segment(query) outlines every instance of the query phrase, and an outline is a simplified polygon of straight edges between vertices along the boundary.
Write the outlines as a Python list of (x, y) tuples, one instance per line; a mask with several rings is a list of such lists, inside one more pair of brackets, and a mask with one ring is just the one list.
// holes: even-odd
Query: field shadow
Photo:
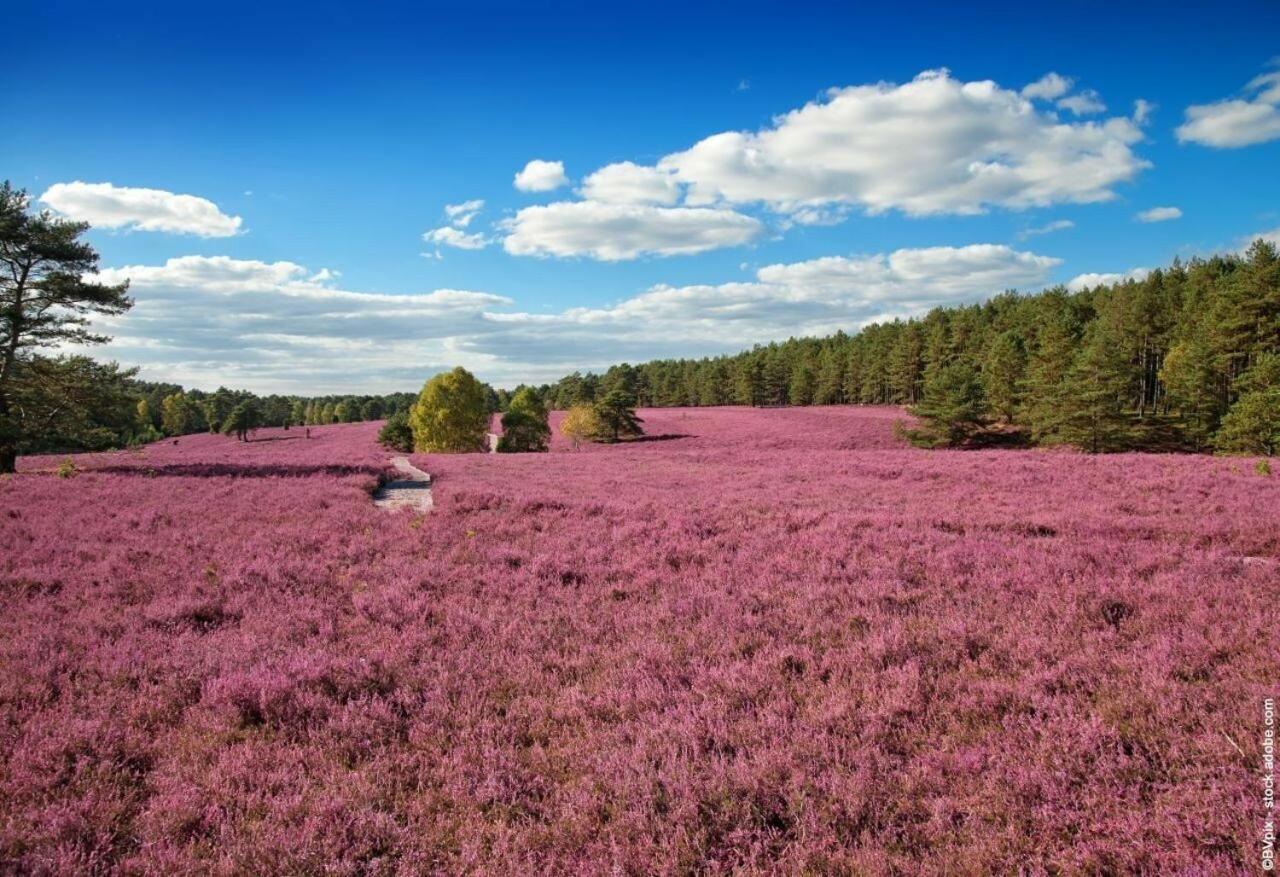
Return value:
[(192, 463), (188, 464), (173, 464), (122, 466), (106, 466), (89, 470), (101, 473), (147, 477), (260, 478), (283, 477), (295, 478), (320, 476), (341, 477), (361, 475), (377, 478), (384, 474), (382, 469), (374, 466), (362, 466), (339, 464), (315, 464), (311, 465), (279, 464)]
[(692, 438), (697, 437), (690, 434), (670, 433), (665, 434), (647, 435), (643, 435), (619, 440), (616, 444), (630, 444), (654, 442), (667, 441)]

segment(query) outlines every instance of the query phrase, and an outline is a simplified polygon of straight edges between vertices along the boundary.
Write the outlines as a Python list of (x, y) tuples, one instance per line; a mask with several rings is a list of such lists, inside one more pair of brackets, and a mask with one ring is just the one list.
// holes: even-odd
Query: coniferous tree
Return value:
[(1019, 389), (1024, 377), (1027, 358), (1021, 335), (1012, 329), (997, 335), (988, 348), (982, 371), (982, 380), (988, 403), (993, 414), (1005, 423), (1012, 421), (1020, 403)]
[(96, 283), (90, 279), (97, 271), (99, 256), (91, 246), (80, 239), (90, 226), (58, 218), (47, 212), (29, 213), (29, 196), (6, 182), (0, 185), (0, 474), (14, 472), (19, 447), (31, 440), (41, 423), (25, 413), (45, 408), (36, 398), (45, 384), (39, 376), (56, 373), (65, 376), (78, 371), (72, 360), (64, 360), (64, 367), (35, 364), (38, 349), (73, 344), (97, 344), (109, 339), (88, 329), (91, 316), (123, 314), (133, 304), (126, 294), (127, 283), (112, 285)]
[(595, 405), (595, 411), (600, 423), (603, 434), (610, 440), (615, 442), (624, 437), (643, 435), (642, 420), (635, 414), (635, 400), (621, 390), (613, 390)]
[(508, 410), (503, 414), (501, 422), (503, 433), (497, 444), (497, 452), (542, 452), (548, 450), (551, 434), (547, 412), (540, 397), (531, 388), (525, 387), (517, 391), (511, 399)]
[(1133, 437), (1132, 416), (1125, 405), (1131, 377), (1125, 352), (1111, 327), (1101, 321), (1092, 324), (1084, 339), (1084, 344), (1067, 374), (1055, 433), (1057, 438), (1093, 453), (1124, 448)]
[(1266, 353), (1258, 357), (1254, 365), (1243, 374), (1240, 381), (1241, 394), (1223, 419), (1221, 427), (1214, 439), (1214, 446), (1221, 452), (1275, 455), (1280, 452), (1280, 354)]
[(921, 447), (956, 447), (962, 445), (985, 425), (987, 405), (978, 371), (965, 361), (957, 361), (950, 364), (932, 368), (924, 386), (921, 402), (911, 412), (924, 422), (920, 428), (905, 430), (907, 438)]

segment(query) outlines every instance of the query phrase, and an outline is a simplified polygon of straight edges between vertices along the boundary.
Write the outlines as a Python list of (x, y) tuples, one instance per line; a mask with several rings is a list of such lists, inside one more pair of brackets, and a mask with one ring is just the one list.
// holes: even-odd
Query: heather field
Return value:
[(1256, 473), (1252, 461), (1195, 456), (908, 450), (893, 437), (897, 408), (836, 408), (643, 410), (647, 441), (574, 450), (557, 436), (551, 454), (411, 456), (433, 478), (434, 510), (383, 512), (369, 498), (393, 456), (375, 445), (376, 424), (260, 432), (250, 444), (202, 434), (129, 452), (79, 456), (76, 477), (56, 477), (60, 457), (26, 458), (0, 491), (0, 873), (576, 874), (988, 874), (1249, 873), (1258, 858), (1261, 697), (1276, 694), (1275, 602), (1280, 585), (1280, 478)]

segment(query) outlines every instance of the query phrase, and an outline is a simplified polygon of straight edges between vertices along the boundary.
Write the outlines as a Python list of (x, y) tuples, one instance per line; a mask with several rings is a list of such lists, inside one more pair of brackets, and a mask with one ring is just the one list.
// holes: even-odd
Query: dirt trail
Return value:
[(412, 465), (407, 457), (401, 456), (392, 459), (393, 467), (405, 476), (385, 483), (373, 496), (375, 505), (386, 510), (394, 510), (407, 507), (428, 510), (433, 506), (430, 475)]

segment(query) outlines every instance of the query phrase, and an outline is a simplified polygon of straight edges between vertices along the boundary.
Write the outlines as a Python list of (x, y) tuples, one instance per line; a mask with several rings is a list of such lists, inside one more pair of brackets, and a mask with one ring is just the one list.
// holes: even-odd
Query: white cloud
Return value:
[(1223, 100), (1208, 104), (1189, 106), (1185, 112), (1185, 121), (1176, 131), (1179, 141), (1196, 143), (1219, 148), (1233, 148), (1256, 144), (1280, 138), (1280, 70), (1255, 77), (1244, 89), (1244, 97)]
[(613, 203), (671, 205), (677, 202), (680, 194), (679, 185), (671, 173), (627, 161), (604, 166), (584, 179), (580, 194), (590, 200)]
[(558, 314), (505, 313), (489, 315), (507, 331), (479, 339), (476, 349), (526, 358), (533, 370), (539, 362), (556, 363), (555, 375), (579, 368), (597, 368), (626, 359), (633, 361), (659, 356), (690, 356), (736, 351), (756, 343), (799, 335), (827, 335), (839, 328), (853, 330), (869, 322), (921, 314), (935, 305), (975, 300), (1011, 288), (1041, 286), (1060, 260), (997, 245), (982, 244), (963, 247), (934, 247), (855, 257), (831, 257), (759, 268), (754, 281), (675, 287), (660, 285), (610, 307), (573, 308)]
[(1069, 92), (1074, 84), (1074, 80), (1054, 72), (1050, 72), (1038, 80), (1024, 87), (1021, 91), (1021, 95), (1026, 98), (1051, 100), (1061, 97)]
[(1178, 219), (1183, 215), (1180, 208), (1172, 206), (1158, 206), (1137, 213), (1135, 218), (1139, 221), (1145, 223), (1155, 223)]
[(762, 233), (764, 225), (754, 218), (723, 208), (671, 208), (637, 204), (618, 204), (595, 201), (578, 201), (528, 207), (521, 210), (502, 226), (508, 233), (503, 242), (505, 250), (512, 255), (553, 256), (584, 256), (603, 261), (629, 260), (648, 255), (666, 256), (691, 254), (750, 242)]
[(429, 230), (422, 235), (424, 242), (436, 244), (436, 250), (432, 253), (422, 253), (429, 258), (442, 258), (440, 247), (449, 247), (466, 250), (478, 250), (486, 247), (493, 242), (490, 238), (479, 232), (468, 234), (465, 230), (486, 204), (483, 199), (474, 199), (457, 204), (445, 205), (444, 212), (450, 224)]
[(1058, 231), (1070, 229), (1075, 227), (1075, 222), (1066, 219), (1052, 221), (1042, 226), (1029, 228), (1025, 229), (1018, 234), (1019, 239), (1025, 239), (1031, 237), (1052, 233)]
[(1141, 127), (1147, 123), (1157, 107), (1155, 104), (1144, 99), (1137, 99), (1134, 103), (1133, 121)]
[(1280, 227), (1252, 234), (1240, 239), (1237, 250), (1239, 254), (1244, 254), (1256, 240), (1261, 239), (1270, 243), (1280, 248)]
[(143, 366), (145, 378), (168, 379), (207, 389), (221, 384), (269, 392), (376, 392), (415, 388), (436, 371), (461, 363), (485, 379), (505, 384), (551, 380), (578, 368), (600, 369), (618, 361), (735, 352), (754, 343), (798, 335), (856, 329), (870, 321), (919, 314), (936, 305), (977, 300), (1010, 287), (1033, 288), (1043, 284), (1059, 260), (998, 245), (982, 244), (961, 247), (935, 247), (859, 256), (841, 256), (761, 267), (749, 281), (679, 287), (656, 286), (609, 307), (578, 307), (551, 314), (522, 311), (503, 295), (441, 288), (425, 294), (399, 295), (348, 291), (332, 285), (335, 272), (309, 270), (298, 264), (188, 255), (159, 264), (103, 270), (103, 282), (131, 279), (136, 305), (128, 314), (100, 320), (97, 328), (115, 336), (106, 353), (126, 364)]
[(451, 226), (443, 226), (425, 232), (422, 237), (424, 241), (438, 245), (467, 250), (477, 250), (486, 247), (490, 242), (488, 238), (481, 233), (467, 233), (461, 229)]
[(1102, 121), (1062, 122), (1054, 113), (1038, 111), (1029, 100), (990, 81), (959, 82), (944, 71), (930, 71), (901, 86), (888, 83), (832, 89), (824, 99), (778, 117), (772, 126), (756, 133), (726, 132), (709, 136), (687, 150), (666, 156), (656, 164), (688, 187), (687, 206), (762, 203), (781, 213), (834, 204), (858, 205), (874, 214), (895, 208), (912, 215), (980, 213), (991, 206), (1021, 208), (1067, 202), (1098, 202), (1114, 198), (1113, 188), (1149, 165), (1130, 149), (1143, 135), (1132, 119), (1116, 117)]
[(1058, 100), (1056, 104), (1059, 108), (1069, 110), (1076, 116), (1097, 114), (1106, 111), (1106, 105), (1102, 102), (1098, 93), (1093, 90), (1087, 90)]
[(568, 184), (569, 180), (565, 174), (563, 162), (559, 161), (548, 161), (535, 159), (528, 162), (524, 168), (514, 176), (514, 186), (519, 190), (527, 192), (545, 192), (554, 190)]
[(486, 202), (482, 199), (474, 199), (457, 204), (445, 205), (445, 213), (451, 225), (460, 228), (466, 228), (475, 216), (483, 209)]
[(1141, 281), (1149, 275), (1151, 269), (1145, 268), (1136, 268), (1124, 273), (1085, 273), (1077, 275), (1067, 282), (1066, 287), (1073, 292), (1102, 285), (1107, 285), (1129, 280)]
[(135, 306), (125, 315), (98, 320), (98, 328), (115, 337), (106, 350), (109, 356), (143, 368), (146, 375), (210, 389), (220, 384), (271, 392), (371, 392), (418, 388), (431, 373), (465, 360), (469, 367), (482, 368), (491, 363), (485, 356), (461, 357), (455, 347), (460, 337), (491, 331), (483, 315), (490, 309), (511, 306), (511, 299), (489, 293), (441, 288), (424, 294), (396, 295), (347, 291), (327, 284), (338, 275), (325, 269), (312, 273), (299, 264), (285, 261), (272, 263), (219, 257), (185, 256), (157, 265), (138, 265), (102, 270), (102, 282), (130, 280)]
[(204, 237), (227, 237), (237, 234), (242, 224), (241, 217), (224, 215), (213, 202), (201, 197), (148, 188), (117, 187), (110, 183), (75, 182), (54, 184), (39, 198), (43, 203), (74, 220), (87, 222), (96, 227), (110, 229), (132, 229), (197, 235)]

